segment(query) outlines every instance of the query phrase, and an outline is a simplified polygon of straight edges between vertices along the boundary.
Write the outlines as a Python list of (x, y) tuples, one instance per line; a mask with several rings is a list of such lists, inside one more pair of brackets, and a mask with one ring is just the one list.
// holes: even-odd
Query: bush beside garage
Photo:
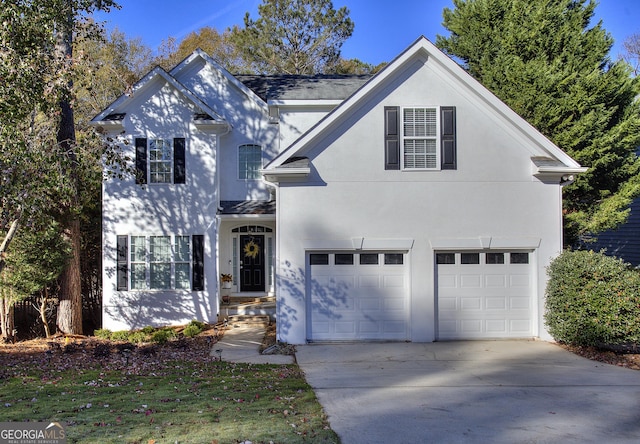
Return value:
[(584, 251), (565, 251), (552, 262), (548, 268), (549, 278), (546, 291), (545, 321), (552, 337), (558, 342), (577, 346), (592, 346), (637, 352), (640, 345), (640, 271), (620, 259), (608, 256), (604, 252)]

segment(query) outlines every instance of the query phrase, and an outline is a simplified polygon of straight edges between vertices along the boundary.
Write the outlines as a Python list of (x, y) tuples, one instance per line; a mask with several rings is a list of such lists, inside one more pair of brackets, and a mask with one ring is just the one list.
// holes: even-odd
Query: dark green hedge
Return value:
[(621, 260), (591, 251), (565, 251), (549, 265), (549, 281), (547, 286), (545, 320), (550, 333), (556, 341), (576, 345), (591, 345), (600, 346), (640, 344), (640, 272), (632, 268)]

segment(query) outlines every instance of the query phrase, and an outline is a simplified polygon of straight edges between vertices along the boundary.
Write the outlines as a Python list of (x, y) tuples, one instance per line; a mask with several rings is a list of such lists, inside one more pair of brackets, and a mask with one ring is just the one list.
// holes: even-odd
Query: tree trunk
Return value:
[(15, 336), (14, 332), (15, 328), (14, 317), (14, 305), (10, 298), (0, 298), (0, 316), (1, 336), (3, 340), (7, 341), (11, 341), (15, 340)]
[(19, 220), (21, 213), (22, 215), (22, 210), (20, 210), (19, 217), (12, 221), (12, 222), (7, 233), (4, 238), (2, 244), (0, 244), (0, 274), (6, 265), (5, 258), (6, 251), (7, 251), (11, 242), (15, 236), (19, 225)]
[(82, 297), (80, 265), (81, 247), (81, 233), (79, 220), (76, 218), (69, 223), (66, 232), (66, 237), (71, 243), (71, 256), (67, 265), (61, 276), (58, 313), (57, 318), (57, 326), (60, 331), (67, 334), (82, 334)]
[[(61, 276), (61, 283), (57, 323), (58, 329), (67, 334), (82, 334), (82, 302), (81, 279), (81, 232), (78, 214), (78, 162), (76, 152), (76, 144), (74, 114), (71, 103), (73, 83), (70, 79), (62, 89), (60, 96), (60, 121), (57, 135), (57, 139), (60, 155), (65, 166), (65, 179), (68, 183), (70, 194), (67, 208), (63, 208), (63, 218), (62, 222), (65, 229), (65, 235), (71, 246), (71, 258)], [(65, 23), (60, 23), (57, 32), (57, 53), (64, 66), (65, 73), (71, 78), (71, 67), (73, 56), (72, 46), (73, 40), (74, 14), (72, 6), (68, 5)]]
[(48, 322), (47, 314), (47, 310), (49, 301), (49, 296), (48, 289), (46, 286), (42, 291), (38, 307), (34, 303), (33, 305), (38, 311), (40, 315), (41, 321), (43, 322), (43, 326), (45, 333), (46, 338), (50, 338), (51, 334)]

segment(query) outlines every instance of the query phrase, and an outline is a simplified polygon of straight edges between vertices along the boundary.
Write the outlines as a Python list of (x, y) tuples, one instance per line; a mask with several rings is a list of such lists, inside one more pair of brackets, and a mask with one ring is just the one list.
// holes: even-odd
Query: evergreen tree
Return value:
[(444, 9), (444, 25), (452, 34), (448, 37), (438, 36), (436, 44), (449, 55), (462, 61), (468, 72), (572, 157), (590, 169), (564, 190), (565, 242), (571, 244), (581, 235), (613, 228), (627, 219), (630, 202), (640, 194), (640, 163), (635, 153), (640, 143), (640, 109), (637, 101), (638, 83), (631, 75), (630, 67), (623, 61), (612, 62), (608, 55), (613, 43), (611, 36), (604, 30), (601, 23), (592, 24), (596, 3), (591, 0), (453, 0), (454, 9)]
[(264, 0), (258, 7), (260, 18), (253, 20), (246, 12), (244, 28), (234, 27), (232, 31), (232, 39), (238, 49), (242, 50), (245, 61), (250, 64), (250, 71), (259, 73), (302, 74), (331, 73), (340, 58), (340, 47), (352, 34), (355, 25), (348, 16), (350, 11), (345, 7), (336, 10), (330, 0)]

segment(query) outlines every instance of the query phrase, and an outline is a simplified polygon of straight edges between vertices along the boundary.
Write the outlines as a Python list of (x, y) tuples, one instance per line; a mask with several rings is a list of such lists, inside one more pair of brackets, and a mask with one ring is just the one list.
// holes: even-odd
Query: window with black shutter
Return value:
[(385, 170), (452, 170), (457, 168), (456, 125), (456, 110), (455, 106), (429, 107), (392, 107), (386, 106), (384, 110), (384, 122)]
[(136, 156), (135, 160), (136, 172), (136, 184), (165, 184), (169, 183), (180, 184), (186, 183), (186, 138), (163, 139), (157, 138), (152, 139), (142, 138), (136, 138), (135, 142)]

